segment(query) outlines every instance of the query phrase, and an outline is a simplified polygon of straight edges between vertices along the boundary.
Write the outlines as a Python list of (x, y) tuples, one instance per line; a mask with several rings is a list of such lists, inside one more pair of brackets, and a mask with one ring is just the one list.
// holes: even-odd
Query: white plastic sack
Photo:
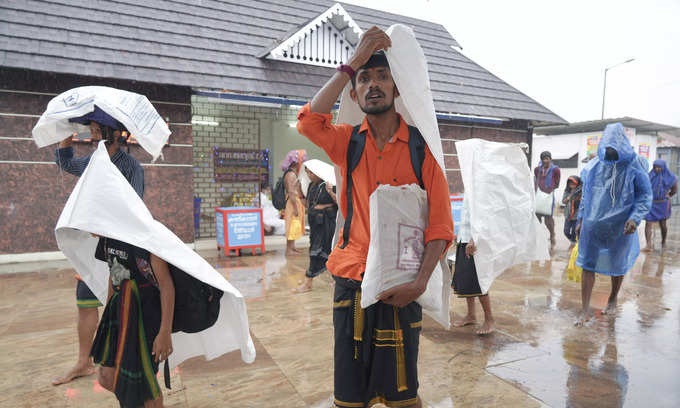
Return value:
[(273, 228), (272, 235), (285, 235), (285, 220), (281, 219), (280, 212), (273, 205), (272, 201), (266, 194), (261, 192), (260, 195), (260, 203), (262, 210), (262, 223)]
[(542, 191), (543, 190), (538, 189), (535, 193), (535, 213), (540, 215), (544, 215), (551, 216), (553, 213), (553, 209), (554, 201), (553, 194), (549, 194)]
[(491, 142), (479, 139), (471, 139), (455, 143), (465, 191), (465, 197), (470, 213), (471, 234), (477, 248), (474, 260), (482, 294), (487, 292), (495, 278), (511, 266), (532, 261), (550, 259), (548, 247), (548, 231), (540, 225), (535, 215), (535, 205), (533, 175), (528, 165), (527, 158), (517, 144)]
[(59, 142), (69, 137), (74, 133), (89, 132), (89, 127), (76, 123), (69, 122), (68, 119), (82, 116), (93, 111), (95, 105), (123, 124), (145, 150), (155, 159), (159, 156), (171, 133), (167, 125), (144, 95), (108, 87), (96, 86), (85, 86), (69, 90), (55, 97), (49, 102), (46, 110), (42, 115), (32, 131), (34, 140), (38, 147), (42, 147)]
[[(400, 186), (381, 185), (370, 196), (370, 241), (365, 271), (362, 283), (361, 307), (366, 308), (375, 303), (379, 294), (393, 287), (414, 281), (418, 275), (425, 249), (424, 234), (428, 224), (428, 204), (426, 192), (416, 184)], [(448, 327), (449, 293), (448, 283), (451, 278), (439, 262), (430, 277), (426, 291), (416, 301), (443, 326)], [(447, 295), (443, 296), (443, 287)]]
[(312, 159), (303, 162), (299, 177), (303, 194), (306, 196), (311, 181), (304, 168), (307, 168), (318, 177), (331, 186), (336, 186), (336, 179), (333, 165), (317, 159)]
[(125, 178), (110, 160), (104, 142), (100, 142), (89, 163), (70, 196), (59, 218), (55, 231), (58, 246), (72, 264), (84, 281), (102, 303), (106, 303), (109, 271), (107, 264), (93, 258), (98, 241), (90, 233), (122, 241), (145, 249), (198, 279), (224, 292), (217, 321), (213, 326), (201, 332), (190, 334), (181, 332), (172, 334), (174, 352), (169, 360), (172, 367), (191, 357), (204, 355), (208, 360), (240, 348), (242, 361), (250, 363), (255, 359), (255, 349), (249, 331), (245, 302), (240, 292), (236, 289), (208, 263), (162, 224), (154, 220), (150, 212)]

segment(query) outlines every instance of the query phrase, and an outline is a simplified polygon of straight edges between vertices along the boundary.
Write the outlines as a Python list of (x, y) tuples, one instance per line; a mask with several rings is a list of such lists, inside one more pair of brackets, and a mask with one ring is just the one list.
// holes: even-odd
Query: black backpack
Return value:
[(194, 333), (202, 331), (214, 325), (218, 317), (220, 308), (220, 302), (223, 292), (197, 279), (171, 264), (168, 264), (175, 288), (175, 300), (172, 333), (177, 332)]
[[(347, 185), (347, 214), (343, 229), (343, 242), (340, 248), (344, 249), (349, 241), (349, 235), (353, 212), (352, 189), (352, 173), (359, 163), (365, 147), (366, 139), (366, 132), (360, 132), (360, 125), (354, 127), (351, 135), (347, 153), (347, 173), (345, 178)], [(425, 152), (426, 142), (417, 128), (412, 126), (408, 126), (409, 138), (408, 143), (411, 162), (414, 172), (421, 188), (424, 188), (422, 177), (422, 167), (425, 157)]]
[(286, 205), (286, 192), (285, 183), (284, 179), (288, 172), (293, 170), (287, 170), (278, 180), (272, 193), (272, 203), (275, 208), (279, 210), (283, 210)]
[[(175, 299), (172, 332), (196, 333), (204, 330), (214, 325), (218, 317), (220, 309), (220, 302), (224, 292), (199, 280), (173, 265), (168, 263), (170, 273), (175, 289)], [(166, 359), (164, 370), (164, 380), (166, 388), (170, 389), (170, 381), (169, 364)]]

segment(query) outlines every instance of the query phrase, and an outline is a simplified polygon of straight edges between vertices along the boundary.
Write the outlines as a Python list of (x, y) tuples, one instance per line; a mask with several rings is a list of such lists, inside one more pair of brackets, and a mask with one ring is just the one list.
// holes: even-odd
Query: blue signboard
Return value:
[(226, 216), (228, 247), (253, 246), (257, 246), (262, 245), (262, 229), (261, 214), (258, 210), (253, 212), (227, 212)]
[(219, 247), (225, 247), (224, 230), (224, 222), (223, 213), (218, 211), (217, 213), (216, 211), (216, 231), (217, 243)]
[(462, 219), (463, 201), (463, 195), (451, 195), (450, 197), (451, 203), (452, 215), (454, 223), (454, 234), (457, 235), (459, 231), (459, 225)]

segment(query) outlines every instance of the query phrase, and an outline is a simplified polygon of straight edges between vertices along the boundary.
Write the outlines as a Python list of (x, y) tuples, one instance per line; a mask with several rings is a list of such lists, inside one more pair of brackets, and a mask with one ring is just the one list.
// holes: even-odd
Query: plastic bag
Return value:
[[(427, 193), (415, 184), (403, 186), (383, 185), (377, 188), (370, 197), (370, 241), (365, 273), (362, 282), (361, 308), (365, 308), (377, 302), (377, 296), (384, 291), (396, 286), (414, 281), (418, 274), (424, 252), (424, 232), (428, 223)], [(441, 289), (442, 285), (442, 268), (438, 263), (430, 278), (425, 293), (416, 300), (424, 309), (432, 311), (442, 309)]]
[(34, 140), (38, 147), (42, 147), (62, 141), (75, 133), (89, 131), (89, 127), (76, 123), (71, 123), (68, 119), (78, 117), (93, 111), (95, 105), (124, 125), (147, 152), (152, 155), (154, 160), (159, 156), (171, 133), (166, 123), (160, 116), (154, 107), (144, 95), (113, 88), (100, 86), (83, 86), (66, 91), (56, 96), (49, 102), (46, 110), (42, 115), (33, 129), (32, 133)]
[(553, 205), (554, 201), (553, 194), (549, 194), (542, 191), (543, 190), (538, 189), (535, 194), (535, 210), (536, 214), (543, 215), (552, 216), (553, 212)]
[(567, 280), (578, 283), (582, 282), (582, 268), (576, 265), (576, 261), (578, 257), (578, 242), (571, 252), (570, 259), (566, 271), (567, 276)]
[(533, 175), (528, 165), (526, 156), (518, 144), (492, 142), (479, 139), (469, 139), (455, 143), (465, 191), (465, 200), (469, 209), (471, 235), (476, 244), (477, 250), (474, 261), (482, 294), (488, 292), (493, 281), (503, 272), (514, 265), (540, 260), (550, 260), (548, 245), (548, 230), (539, 223), (535, 213), (535, 207)]

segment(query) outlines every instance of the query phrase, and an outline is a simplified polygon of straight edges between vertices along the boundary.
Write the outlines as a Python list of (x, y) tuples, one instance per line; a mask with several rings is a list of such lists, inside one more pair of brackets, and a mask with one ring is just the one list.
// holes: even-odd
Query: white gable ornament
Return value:
[(341, 5), (337, 2), (335, 5), (308, 23), (269, 52), (267, 56), (268, 59), (328, 67), (335, 67), (348, 61), (349, 57), (353, 54), (360, 37), (363, 32)]

